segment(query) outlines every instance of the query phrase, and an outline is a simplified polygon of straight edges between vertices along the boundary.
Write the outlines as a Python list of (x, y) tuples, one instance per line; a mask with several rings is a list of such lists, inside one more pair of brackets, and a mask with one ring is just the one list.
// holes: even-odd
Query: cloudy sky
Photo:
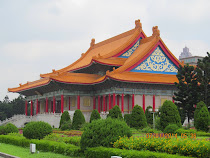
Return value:
[(89, 47), (91, 38), (96, 38), (96, 43), (131, 29), (135, 27), (135, 20), (140, 19), (142, 24), (143, 29), (147, 36), (152, 35), (152, 27), (157, 25), (160, 30), (160, 34), (163, 40), (177, 58), (185, 46), (189, 47), (190, 51), (193, 55), (198, 55), (205, 56), (207, 51), (210, 52), (210, 0), (143, 0), (74, 0), (0, 0), (0, 70), (1, 74), (0, 81), (0, 100), (2, 100), (7, 94), (11, 100), (19, 94), (8, 93), (7, 88), (17, 87), (21, 83), (25, 83), (28, 81), (33, 81), (39, 79), (40, 73), (45, 73), (50, 72), (54, 69), (60, 69), (70, 64), (80, 57)]

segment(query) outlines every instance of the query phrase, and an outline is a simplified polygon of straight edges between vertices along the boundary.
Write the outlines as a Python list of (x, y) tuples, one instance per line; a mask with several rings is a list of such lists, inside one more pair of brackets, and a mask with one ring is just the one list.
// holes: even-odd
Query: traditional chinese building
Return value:
[(79, 109), (85, 114), (86, 120), (94, 108), (96, 109), (101, 113), (105, 114), (107, 112), (115, 105), (119, 105), (123, 113), (129, 113), (136, 104), (140, 105), (145, 110), (146, 106), (151, 106), (155, 109), (162, 105), (165, 100), (173, 100), (172, 98), (176, 89), (174, 82), (178, 81), (176, 77), (177, 72), (180, 62), (169, 50), (160, 37), (160, 32), (157, 26), (152, 28), (153, 32), (152, 36), (147, 37), (142, 29), (142, 25), (139, 20), (135, 20), (135, 28), (116, 36), (101, 42), (95, 44), (95, 39), (92, 39), (90, 46), (86, 53), (82, 53), (80, 58), (69, 66), (59, 70), (54, 70), (50, 73), (40, 75), (41, 79), (36, 81), (21, 84), (16, 88), (9, 88), (9, 92), (16, 92), (26, 96), (26, 107), (25, 112), (27, 116), (27, 107), (31, 105), (31, 115), (36, 115), (40, 113), (63, 113), (64, 110), (72, 111)]

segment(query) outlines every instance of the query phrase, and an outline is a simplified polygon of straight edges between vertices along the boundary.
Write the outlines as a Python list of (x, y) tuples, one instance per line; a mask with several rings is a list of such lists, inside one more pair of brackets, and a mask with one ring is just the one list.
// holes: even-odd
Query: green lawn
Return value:
[(11, 155), (16, 156), (23, 158), (70, 158), (70, 157), (59, 154), (57, 154), (50, 152), (44, 152), (40, 151), (39, 153), (31, 154), (30, 152), (30, 148), (25, 148), (12, 145), (1, 143), (0, 144), (0, 152), (6, 153)]

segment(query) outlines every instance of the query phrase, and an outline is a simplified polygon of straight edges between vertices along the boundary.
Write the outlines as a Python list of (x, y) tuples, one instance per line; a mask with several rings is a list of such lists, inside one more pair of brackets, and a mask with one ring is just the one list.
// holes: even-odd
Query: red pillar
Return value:
[(105, 107), (105, 111), (107, 111), (108, 107), (107, 109), (107, 96), (105, 99), (105, 105), (106, 103)]
[(31, 112), (30, 114), (32, 117), (33, 113), (33, 101), (31, 99)]
[(48, 112), (48, 98), (46, 96), (46, 110), (45, 110), (47, 114)]
[(109, 111), (111, 108), (111, 95), (109, 93)]
[(103, 95), (103, 110), (105, 113), (105, 95)]
[(145, 95), (143, 93), (143, 108), (145, 114)]
[(53, 101), (51, 101), (51, 114), (53, 111)]
[(55, 96), (53, 96), (53, 113), (55, 113), (55, 102), (56, 104)]
[(64, 97), (65, 96), (61, 95), (61, 113), (63, 113), (64, 103)]
[(117, 104), (119, 107), (119, 100), (120, 96), (118, 94), (117, 96)]
[(38, 114), (38, 110), (39, 106), (38, 107), (39, 102), (38, 104), (38, 98), (36, 101), (36, 116)]
[(114, 107), (116, 103), (115, 100), (115, 93), (113, 93), (113, 107)]
[(132, 94), (132, 110), (134, 106), (134, 94)]
[(121, 101), (121, 110), (123, 114), (124, 112), (124, 94), (122, 94)]
[(70, 97), (69, 95), (69, 110), (70, 112), (70, 107), (71, 103), (70, 100), (71, 102)]
[(78, 95), (77, 98), (77, 109), (80, 109), (80, 95)]
[(129, 112), (129, 94), (128, 96), (128, 114)]
[(28, 103), (26, 99), (25, 101), (25, 114), (27, 117), (27, 103)]
[(153, 95), (153, 111), (155, 111), (155, 95)]
[(93, 97), (93, 107), (94, 111), (96, 108), (96, 99), (94, 95)]
[(100, 114), (100, 96), (98, 96), (98, 111)]
[(173, 95), (172, 100), (172, 102), (175, 103), (174, 98), (173, 100), (174, 96)]

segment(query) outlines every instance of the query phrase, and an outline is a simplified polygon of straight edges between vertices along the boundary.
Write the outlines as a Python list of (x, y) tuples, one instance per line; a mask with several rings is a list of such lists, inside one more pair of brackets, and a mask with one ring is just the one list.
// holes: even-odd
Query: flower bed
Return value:
[(174, 139), (158, 138), (137, 138), (133, 137), (129, 138), (125, 137), (123, 137), (114, 143), (114, 148), (126, 149), (131, 150), (147, 150), (159, 152), (163, 152), (171, 154), (175, 154), (177, 153), (181, 155), (197, 157), (201, 157), (205, 158), (210, 157), (210, 141), (191, 139), (185, 139), (177, 138), (179, 139), (173, 138)]

